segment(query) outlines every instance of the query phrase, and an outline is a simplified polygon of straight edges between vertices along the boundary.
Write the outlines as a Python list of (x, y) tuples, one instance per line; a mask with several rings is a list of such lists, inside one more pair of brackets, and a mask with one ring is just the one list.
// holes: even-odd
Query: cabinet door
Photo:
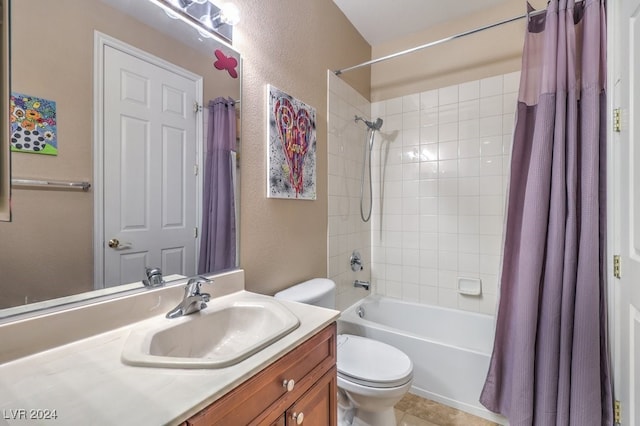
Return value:
[(325, 426), (337, 426), (337, 389), (336, 368), (335, 366), (329, 371), (291, 407), (286, 411), (286, 425)]
[(284, 415), (281, 415), (278, 419), (271, 424), (271, 426), (286, 426), (286, 424)]

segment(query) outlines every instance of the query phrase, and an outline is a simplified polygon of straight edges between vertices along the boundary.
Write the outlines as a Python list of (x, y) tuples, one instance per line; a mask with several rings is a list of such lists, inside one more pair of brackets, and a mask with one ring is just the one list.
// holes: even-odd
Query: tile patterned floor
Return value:
[(487, 420), (429, 400), (408, 393), (395, 407), (397, 426), (496, 426), (498, 424)]

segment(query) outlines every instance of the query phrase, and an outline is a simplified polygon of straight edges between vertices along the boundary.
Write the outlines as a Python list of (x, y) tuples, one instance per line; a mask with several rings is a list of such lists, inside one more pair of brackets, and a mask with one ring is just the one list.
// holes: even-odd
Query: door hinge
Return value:
[(199, 168), (198, 164), (194, 164), (194, 174), (196, 177), (199, 173)]
[(198, 113), (198, 112), (202, 111), (202, 105), (198, 105), (200, 104), (196, 101), (194, 101), (194, 103), (193, 107), (194, 113)]
[(621, 425), (621, 411), (622, 411), (621, 407), (621, 403), (619, 400), (615, 400), (614, 403), (614, 423), (619, 425), (620, 423)]
[(198, 227), (195, 227), (194, 230), (194, 238), (198, 238)]
[(620, 255), (614, 255), (613, 258), (613, 274), (615, 278), (621, 278), (621, 259)]
[(621, 110), (620, 108), (616, 108), (613, 112), (613, 130), (616, 132), (621, 132)]

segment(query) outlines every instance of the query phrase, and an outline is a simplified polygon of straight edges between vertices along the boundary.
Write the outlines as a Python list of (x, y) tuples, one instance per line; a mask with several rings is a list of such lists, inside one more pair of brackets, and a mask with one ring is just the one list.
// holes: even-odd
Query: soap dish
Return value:
[(481, 295), (481, 279), (477, 278), (458, 277), (458, 293), (473, 296), (477, 296)]

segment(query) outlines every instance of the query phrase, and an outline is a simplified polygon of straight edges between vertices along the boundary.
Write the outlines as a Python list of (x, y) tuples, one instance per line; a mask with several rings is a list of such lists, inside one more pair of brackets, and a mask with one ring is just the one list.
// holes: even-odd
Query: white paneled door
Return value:
[(621, 256), (621, 278), (611, 284), (615, 286), (614, 347), (615, 385), (616, 399), (621, 402), (621, 413), (620, 424), (627, 426), (640, 425), (640, 144), (640, 86), (637, 79), (640, 74), (640, 0), (624, 0), (620, 2), (608, 2), (613, 8), (609, 12), (615, 19), (613, 30), (618, 32), (619, 41), (614, 48), (614, 106), (619, 106), (622, 113), (622, 124), (619, 133), (615, 133), (612, 143), (614, 151), (611, 177), (614, 179), (614, 250)]
[(104, 287), (140, 281), (147, 266), (161, 267), (164, 274), (194, 275), (196, 270), (197, 182), (196, 114), (194, 104), (197, 98), (197, 83), (173, 71), (165, 64), (161, 66), (109, 46), (105, 46), (103, 87), (104, 111), (104, 155), (103, 159), (104, 187)]

